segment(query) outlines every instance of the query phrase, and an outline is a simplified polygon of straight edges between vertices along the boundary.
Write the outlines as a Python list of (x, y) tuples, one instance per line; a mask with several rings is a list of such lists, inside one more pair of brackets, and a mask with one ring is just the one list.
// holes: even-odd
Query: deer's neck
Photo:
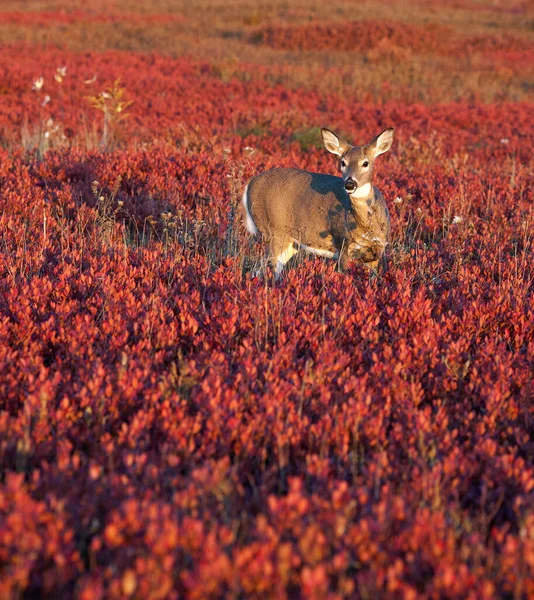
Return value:
[(363, 186), (350, 195), (351, 206), (359, 225), (364, 228), (368, 228), (371, 226), (373, 214), (375, 213), (375, 196), (373, 187), (371, 183), (368, 183)]

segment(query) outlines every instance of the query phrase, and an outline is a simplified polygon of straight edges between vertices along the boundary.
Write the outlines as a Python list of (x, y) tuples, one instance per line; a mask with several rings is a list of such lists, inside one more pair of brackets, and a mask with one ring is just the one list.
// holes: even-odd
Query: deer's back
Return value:
[(256, 226), (263, 235), (285, 235), (311, 247), (334, 251), (347, 235), (347, 218), (350, 214), (350, 201), (343, 187), (342, 178), (329, 175), (308, 172), (303, 170), (276, 168), (258, 175), (248, 185), (248, 207)]

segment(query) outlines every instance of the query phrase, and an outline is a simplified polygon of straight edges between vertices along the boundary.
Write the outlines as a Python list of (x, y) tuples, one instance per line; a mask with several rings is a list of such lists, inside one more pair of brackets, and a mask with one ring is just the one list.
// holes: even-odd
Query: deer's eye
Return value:
[(346, 168), (347, 164), (345, 160), (341, 160), (341, 168), (344, 168), (342, 169)]
[(363, 167), (368, 167), (369, 165), (369, 163), (366, 159), (362, 164)]

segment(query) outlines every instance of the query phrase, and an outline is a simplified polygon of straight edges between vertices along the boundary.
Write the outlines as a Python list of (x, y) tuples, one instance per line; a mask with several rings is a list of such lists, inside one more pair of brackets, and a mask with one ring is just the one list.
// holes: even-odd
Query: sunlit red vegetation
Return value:
[[(523, 0), (507, 2), (499, 0), (492, 1), (480, 0), (450, 0), (447, 4), (447, 8), (452, 9), (465, 9), (472, 11), (501, 14), (511, 14), (524, 15), (529, 7), (528, 1)], [(432, 6), (433, 7), (439, 7), (442, 11), (444, 7), (442, 0), (418, 0), (419, 8)]]
[[(362, 89), (356, 95), (284, 84), (251, 55), (227, 72), (215, 61), (143, 53), (75, 51), (9, 43), (0, 52), (0, 584), (0, 598), (389, 598), (528, 598), (534, 596), (534, 375), (533, 244), (534, 203), (532, 102), (473, 102), (433, 103), (432, 79), (423, 103), (406, 103), (397, 94), (411, 86), (405, 72), (376, 99), (376, 90)], [(354, 264), (347, 275), (336, 272), (334, 262), (315, 258), (297, 260), (281, 282), (252, 277), (263, 250), (246, 236), (239, 214), (240, 192), (251, 175), (277, 164), (335, 173), (336, 161), (321, 148), (316, 128), (326, 125), (360, 143), (390, 124), (396, 127), (396, 144), (377, 163), (376, 181), (389, 203), (394, 230), (388, 269), (376, 277)], [(128, 105), (125, 119), (111, 122), (113, 135), (103, 144), (103, 115), (87, 101), (120, 78)], [(524, 38), (494, 52), (531, 48)], [(60, 82), (53, 78), (62, 65), (68, 69)], [(44, 83), (37, 91), (31, 86), (42, 75)]]
[(415, 26), (405, 23), (377, 21), (358, 21), (348, 23), (340, 22), (291, 26), (269, 26), (254, 33), (251, 37), (252, 42), (260, 42), (274, 48), (290, 50), (318, 51), (326, 50), (363, 52), (369, 58), (374, 60), (379, 57), (390, 56), (406, 60), (416, 54), (452, 57), (464, 57), (470, 53), (480, 53), (482, 58), (490, 58), (492, 67), (505, 64), (510, 68), (516, 67), (522, 70), (534, 64), (534, 44), (529, 41), (508, 36), (498, 38), (489, 35), (465, 36), (455, 39), (452, 28), (429, 26)]
[(139, 14), (108, 12), (104, 13), (98, 12), (89, 12), (78, 10), (70, 11), (33, 11), (29, 12), (17, 11), (4, 12), (0, 13), (0, 24), (14, 24), (26, 26), (46, 26), (58, 24), (73, 24), (78, 22), (91, 23), (135, 23), (143, 25), (157, 23), (181, 22), (184, 19), (174, 15), (168, 14)]
[(325, 24), (310, 24), (306, 25), (269, 27), (257, 33), (257, 39), (274, 47), (287, 49), (310, 50), (338, 50), (345, 51), (354, 50), (365, 51), (386, 43), (391, 46), (407, 48), (414, 51), (422, 51), (434, 53), (441, 39), (451, 34), (450, 30), (433, 28), (421, 28), (405, 23), (377, 21), (358, 21), (356, 22), (337, 22)]

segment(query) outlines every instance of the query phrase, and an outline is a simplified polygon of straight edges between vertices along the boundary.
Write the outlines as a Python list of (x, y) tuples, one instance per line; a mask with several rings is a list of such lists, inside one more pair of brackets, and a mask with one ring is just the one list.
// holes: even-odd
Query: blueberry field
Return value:
[[(534, 18), (530, 3), (468, 0), (281, 1), (187, 0), (18, 2), (0, 1), (0, 599), (246, 599), (526, 599), (534, 597), (534, 102)], [(298, 254), (280, 279), (255, 273), (265, 261), (266, 246), (246, 233), (240, 195), (250, 177), (278, 165), (337, 175), (338, 163), (322, 146), (320, 127), (329, 127), (357, 145), (394, 125), (394, 146), (376, 162), (375, 183), (387, 201), (393, 225), (386, 266), (375, 275), (355, 261), (344, 274), (328, 259)]]

